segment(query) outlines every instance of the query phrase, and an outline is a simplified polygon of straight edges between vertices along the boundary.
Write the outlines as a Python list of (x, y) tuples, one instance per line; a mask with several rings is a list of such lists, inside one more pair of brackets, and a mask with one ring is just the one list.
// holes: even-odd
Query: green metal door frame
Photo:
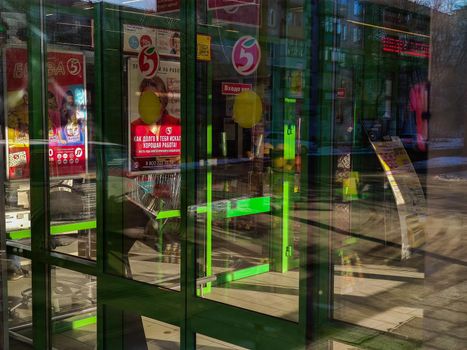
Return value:
[[(194, 188), (195, 181), (196, 141), (194, 130), (196, 130), (196, 86), (193, 78), (196, 74), (196, 12), (193, 2), (187, 1), (181, 11), (182, 19), (180, 23), (182, 39), (181, 65), (182, 85), (182, 162), (185, 166), (182, 172), (182, 195), (181, 206), (182, 232), (186, 235), (182, 242), (182, 255), (185, 259), (182, 265), (181, 291), (177, 292), (164, 290), (120, 277), (108, 275), (105, 269), (116, 274), (120, 269), (109, 266), (115, 262), (108, 260), (104, 250), (104, 275), (98, 277), (98, 289), (99, 303), (104, 305), (103, 324), (119, 318), (114, 314), (105, 317), (106, 305), (123, 310), (128, 309), (135, 313), (160, 320), (181, 327), (181, 343), (188, 348), (192, 348), (195, 338), (195, 333), (201, 333), (222, 340), (249, 348), (283, 348), (295, 343), (294, 347), (299, 347), (305, 343), (303, 327), (291, 322), (216, 302), (199, 298), (196, 294), (194, 217), (187, 209), (195, 205), (194, 191), (187, 190)], [(102, 135), (109, 144), (126, 144), (121, 131), (115, 130), (115, 121), (122, 112), (121, 107), (111, 106), (105, 102), (107, 93), (109, 99), (125, 95), (117, 91), (123, 84), (121, 75), (115, 76), (118, 66), (122, 67), (121, 56), (121, 24), (126, 23), (163, 27), (164, 20), (160, 18), (145, 18), (142, 24), (140, 14), (119, 12), (118, 7), (104, 4), (101, 9), (102, 31), (107, 36), (99, 41), (103, 55), (101, 66), (103, 85), (101, 90), (105, 92), (102, 98)], [(170, 308), (139, 306), (144, 298), (159, 301)], [(132, 295), (119, 299), (115, 299), (116, 290), (121, 291), (123, 296), (125, 290), (132, 290)], [(110, 235), (113, 229), (107, 229), (103, 232), (106, 245), (110, 240)], [(253, 344), (251, 339), (245, 339), (244, 335), (254, 331), (256, 335)], [(108, 156), (112, 146), (104, 146), (104, 155)], [(176, 29), (177, 20), (168, 22), (171, 29)], [(111, 346), (120, 348), (121, 341), (116, 340)], [(107, 176), (103, 175), (104, 199)], [(113, 218), (122, 216), (113, 211)], [(108, 216), (104, 205), (104, 220)], [(102, 227), (108, 227), (104, 221)], [(116, 127), (124, 130), (123, 126)], [(291, 335), (284, 338), (284, 334)]]
[[(122, 107), (113, 103), (116, 91), (122, 87), (122, 76), (114, 73), (121, 70), (121, 39), (119, 34), (122, 17), (118, 7), (102, 3), (94, 5), (94, 11), (86, 11), (55, 6), (47, 7), (39, 0), (26, 4), (30, 26), (41, 30), (31, 30), (31, 39), (28, 43), (30, 75), (42, 79), (30, 79), (29, 91), (31, 98), (30, 127), (31, 140), (43, 140), (48, 131), (44, 119), (46, 102), (44, 94), (47, 80), (46, 59), (47, 49), (44, 35), (45, 10), (49, 9), (65, 13), (93, 16), (96, 28), (102, 28), (95, 31), (95, 52), (96, 90), (95, 107), (97, 172), (98, 186), (97, 231), (98, 242), (97, 263), (49, 251), (48, 238), (51, 232), (48, 215), (48, 205), (43, 205), (49, 202), (48, 145), (42, 142), (31, 142), (32, 167), (31, 180), (31, 213), (32, 227), (30, 232), (18, 232), (22, 237), (30, 234), (32, 239), (31, 250), (11, 244), (8, 251), (33, 260), (33, 295), (34, 348), (39, 349), (51, 348), (50, 289), (50, 266), (58, 266), (79, 272), (97, 276), (97, 307), (98, 349), (123, 349), (123, 341), (120, 334), (115, 335), (115, 329), (122, 329), (122, 311), (126, 310), (181, 327), (181, 348), (194, 348), (196, 332), (247, 347), (269, 349), (303, 343), (303, 332), (298, 332), (296, 324), (232, 306), (198, 298), (196, 294), (195, 266), (194, 219), (188, 211), (188, 207), (195, 204), (194, 193), (185, 189), (194, 188), (194, 168), (184, 167), (181, 216), (183, 225), (182, 232), (187, 233), (182, 245), (182, 256), (186, 258), (182, 268), (182, 292), (169, 291), (124, 278), (122, 267), (118, 259), (105, 253), (109, 242), (118, 243), (118, 225), (106, 215), (111, 209), (115, 219), (115, 208), (110, 208), (106, 200), (108, 193), (108, 168), (104, 162), (109, 160), (109, 154), (122, 152), (116, 145), (124, 144), (123, 127), (115, 127), (115, 118), (122, 120)], [(182, 46), (182, 114), (186, 116), (183, 126), (183, 164), (195, 164), (194, 146), (196, 141), (192, 130), (196, 129), (195, 118), (195, 86), (192, 78), (196, 73), (196, 15), (194, 4), (187, 0), (182, 8), (181, 32), (186, 44)], [(140, 14), (129, 14), (124, 20), (141, 20)], [(253, 343), (243, 336), (253, 331), (257, 334)], [(283, 339), (282, 330), (292, 335), (295, 340)], [(238, 320), (249, 320), (239, 327)], [(168, 27), (173, 27), (173, 21), (167, 21)], [(123, 91), (117, 92), (117, 96), (123, 96)], [(233, 327), (223, 328), (230, 323)]]

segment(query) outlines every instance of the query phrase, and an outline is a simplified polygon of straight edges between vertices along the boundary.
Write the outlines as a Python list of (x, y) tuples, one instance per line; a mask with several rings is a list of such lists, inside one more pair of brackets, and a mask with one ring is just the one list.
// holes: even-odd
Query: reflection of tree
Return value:
[(467, 98), (467, 81), (466, 76), (467, 54), (466, 50), (467, 36), (467, 7), (459, 9), (459, 0), (417, 0), (416, 3), (431, 7), (431, 51), (430, 64), (431, 98), (430, 105), (432, 116), (430, 124), (430, 133), (432, 138), (441, 137), (462, 137), (467, 123), (464, 122), (467, 111), (465, 102)]

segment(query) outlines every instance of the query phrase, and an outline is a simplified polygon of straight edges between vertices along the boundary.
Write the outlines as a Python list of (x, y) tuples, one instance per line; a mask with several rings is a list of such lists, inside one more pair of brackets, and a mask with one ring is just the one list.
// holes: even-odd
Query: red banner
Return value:
[(178, 11), (180, 8), (180, 0), (158, 0), (157, 3), (156, 13), (162, 14), (163, 13), (168, 13)]
[(150, 157), (179, 156), (181, 153), (181, 130), (180, 126), (148, 125), (134, 125), (132, 132), (132, 148), (134, 157)]
[(222, 86), (221, 89), (222, 95), (237, 95), (243, 91), (247, 91), (252, 89), (252, 84), (236, 83), (222, 82)]

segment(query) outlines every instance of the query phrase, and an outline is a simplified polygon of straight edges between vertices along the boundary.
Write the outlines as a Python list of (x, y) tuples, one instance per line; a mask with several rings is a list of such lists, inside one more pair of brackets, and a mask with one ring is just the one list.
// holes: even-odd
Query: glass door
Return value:
[[(26, 298), (20, 306), (32, 300), (33, 309), (19, 314), (16, 336), (40, 349), (74, 347), (81, 342), (100, 349), (145, 349), (162, 342), (176, 348), (191, 349), (211, 343), (240, 348), (304, 348), (307, 330), (306, 276), (305, 272), (307, 231), (302, 225), (306, 207), (308, 166), (305, 161), (313, 146), (308, 140), (309, 124), (310, 51), (305, 25), (310, 22), (310, 9), (305, 1), (262, 2), (250, 1), (239, 4), (228, 1), (178, 1), (162, 4), (157, 1), (106, 1), (92, 4), (71, 0), (58, 0), (24, 6), (35, 40), (26, 42), (29, 56), (20, 55), (26, 50), (14, 48), (15, 60), (29, 66), (28, 87), (16, 94), (15, 117), (29, 118), (31, 165), (8, 170), (25, 181), (10, 182), (21, 186), (30, 180), (31, 230), (21, 227), (10, 232), (10, 256), (21, 255), (20, 264), (32, 264), (31, 283), (13, 292)], [(16, 206), (28, 197), (17, 191)], [(78, 334), (89, 331), (87, 342)], [(31, 253), (26, 247), (31, 237)]]
[[(182, 274), (185, 259), (182, 250), (183, 230), (181, 226), (182, 140), (182, 126), (184, 121), (181, 67), (183, 28), (181, 4), (171, 7), (163, 6), (156, 1), (111, 3), (105, 2), (98, 6), (97, 23), (98, 36), (96, 42), (102, 54), (97, 63), (100, 74), (100, 88), (99, 104), (102, 117), (100, 135), (103, 199), (101, 224), (103, 228), (102, 290), (103, 320), (106, 324), (104, 344), (105, 348), (146, 349), (156, 342), (164, 342), (178, 348), (184, 348), (184, 329), (180, 330), (185, 319), (184, 280)], [(116, 328), (122, 332), (112, 332)]]
[[(305, 344), (306, 305), (303, 297), (306, 290), (303, 267), (306, 261), (306, 249), (307, 229), (302, 225), (306, 207), (308, 166), (305, 158), (314, 148), (309, 140), (310, 46), (306, 43), (309, 38), (305, 26), (310, 20), (311, 9), (306, 1), (245, 1), (240, 4), (229, 1), (199, 1), (197, 8), (197, 54), (195, 87), (196, 93), (195, 147), (193, 151), (196, 164), (194, 175), (196, 183), (195, 204), (190, 211), (194, 218), (195, 229), (193, 233), (195, 259), (196, 295), (192, 298), (193, 310), (199, 311), (204, 320), (195, 316), (191, 322), (202, 333), (209, 329), (205, 319), (229, 325), (232, 335), (220, 331), (217, 335), (220, 339), (248, 348), (266, 346), (277, 348), (301, 347)], [(258, 333), (256, 342), (232, 336), (237, 332), (266, 325), (270, 327)], [(278, 340), (272, 329), (290, 329), (289, 335)], [(223, 320), (216, 313), (227, 315)]]

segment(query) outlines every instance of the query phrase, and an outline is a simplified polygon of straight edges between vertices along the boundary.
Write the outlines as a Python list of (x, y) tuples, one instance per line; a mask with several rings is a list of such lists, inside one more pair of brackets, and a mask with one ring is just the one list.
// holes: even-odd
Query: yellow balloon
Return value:
[(161, 117), (161, 103), (159, 97), (152, 91), (143, 91), (139, 99), (139, 103), (138, 108), (141, 119), (147, 124), (153, 124), (157, 122)]
[(253, 91), (243, 91), (235, 97), (233, 109), (233, 119), (243, 128), (251, 128), (261, 121), (263, 111), (261, 98)]

